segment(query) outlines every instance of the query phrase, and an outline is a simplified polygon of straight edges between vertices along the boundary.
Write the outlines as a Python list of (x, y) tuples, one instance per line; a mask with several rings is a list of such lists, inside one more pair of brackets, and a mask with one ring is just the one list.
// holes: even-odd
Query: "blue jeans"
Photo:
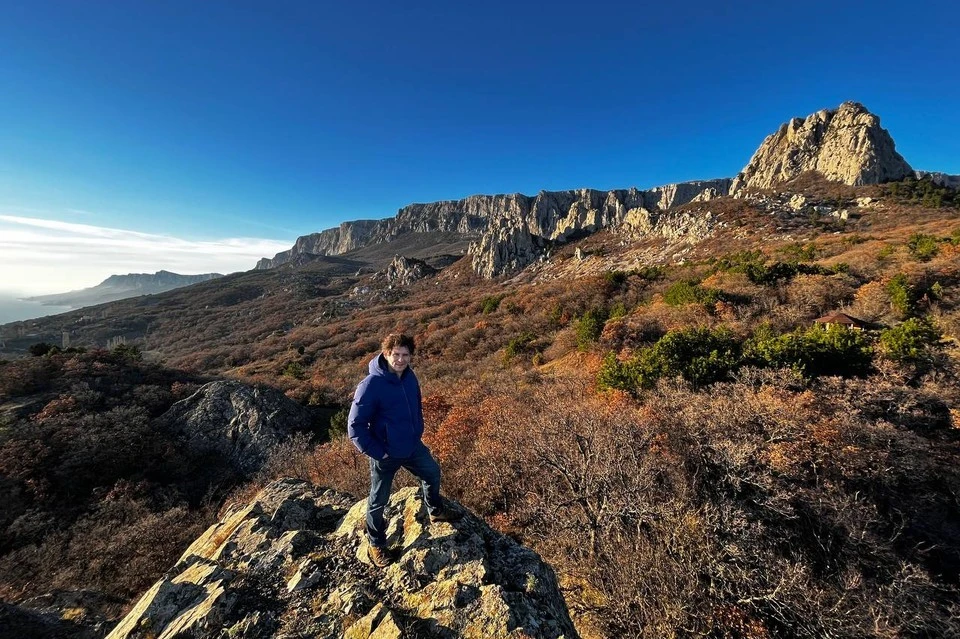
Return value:
[(370, 545), (381, 547), (386, 546), (386, 528), (384, 509), (389, 500), (394, 476), (400, 468), (405, 468), (415, 476), (421, 480), (423, 495), (429, 513), (434, 516), (443, 510), (443, 504), (440, 495), (440, 483), (441, 475), (440, 468), (427, 447), (422, 444), (409, 458), (388, 458), (381, 460), (369, 459), (371, 479), (371, 487), (367, 506), (366, 529)]

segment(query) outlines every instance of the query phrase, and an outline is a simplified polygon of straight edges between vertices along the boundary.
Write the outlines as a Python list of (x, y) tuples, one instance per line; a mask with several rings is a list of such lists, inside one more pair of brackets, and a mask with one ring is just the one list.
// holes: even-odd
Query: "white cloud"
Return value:
[(271, 257), (278, 252), (289, 249), (293, 243), (254, 238), (229, 238), (202, 241), (47, 219), (0, 214), (0, 290), (21, 294), (57, 293), (94, 286), (113, 274), (152, 273), (162, 269), (183, 274), (215, 272), (227, 273), (252, 269), (260, 257)]

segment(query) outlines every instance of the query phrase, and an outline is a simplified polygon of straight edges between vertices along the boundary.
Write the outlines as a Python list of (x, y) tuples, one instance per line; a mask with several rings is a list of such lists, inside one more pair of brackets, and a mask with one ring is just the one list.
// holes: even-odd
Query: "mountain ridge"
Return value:
[(78, 307), (94, 305), (141, 295), (155, 294), (223, 277), (221, 273), (211, 273), (191, 275), (184, 275), (164, 270), (160, 270), (155, 273), (131, 273), (123, 275), (113, 274), (96, 286), (60, 293), (35, 296), (24, 299), (47, 305), (57, 305)]
[[(299, 237), (291, 249), (257, 262), (256, 269), (275, 268), (305, 254), (324, 255), (341, 254), (377, 243), (385, 243), (407, 233), (458, 232), (471, 241), (467, 250), (474, 272), (488, 279), (515, 272), (545, 256), (551, 247), (599, 230), (627, 224), (656, 235), (664, 233), (653, 224), (659, 213), (688, 203), (733, 194), (742, 194), (749, 189), (771, 188), (808, 172), (816, 172), (826, 179), (850, 185), (874, 184), (915, 174), (912, 168), (896, 151), (892, 136), (880, 126), (880, 119), (858, 102), (846, 101), (835, 109), (823, 109), (804, 118), (792, 118), (765, 138), (749, 162), (735, 177), (669, 184), (645, 190), (633, 188), (602, 191), (588, 188), (557, 191), (540, 191), (535, 197), (521, 194), (473, 195), (462, 199), (410, 204), (400, 209), (393, 218), (341, 222), (340, 226)], [(950, 176), (932, 175), (942, 182), (950, 183)]]

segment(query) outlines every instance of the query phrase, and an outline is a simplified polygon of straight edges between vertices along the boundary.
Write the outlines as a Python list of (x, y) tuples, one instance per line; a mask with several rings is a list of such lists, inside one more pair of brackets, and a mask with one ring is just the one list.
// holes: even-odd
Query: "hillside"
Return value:
[[(808, 179), (772, 192), (689, 205), (680, 214), (712, 216), (712, 233), (699, 241), (640, 239), (605, 231), (569, 245), (509, 280), (483, 281), (462, 260), (406, 287), (389, 283), (349, 256), (318, 258), (301, 267), (252, 272), (152, 298), (149, 307), (127, 300), (122, 321), (145, 328), (140, 339), (147, 353), (175, 367), (272, 386), (302, 404), (343, 410), (380, 335), (399, 328), (415, 334), (420, 345), (415, 366), (426, 387), (430, 443), (444, 465), (447, 494), (541, 554), (555, 570), (581, 636), (664, 636), (683, 626), (747, 636), (821, 636), (827, 626), (838, 636), (949, 635), (958, 588), (960, 526), (952, 496), (960, 490), (956, 343), (960, 327), (956, 284), (960, 270), (960, 228), (952, 192), (938, 209), (922, 204), (924, 187), (912, 182), (852, 188)], [(266, 476), (297, 475), (358, 497), (365, 493), (366, 471), (347, 442), (334, 435), (330, 443), (283, 453)], [(836, 342), (813, 342), (807, 331), (816, 317), (837, 308), (888, 329)], [(23, 366), (15, 362), (0, 368), (8, 375)]]

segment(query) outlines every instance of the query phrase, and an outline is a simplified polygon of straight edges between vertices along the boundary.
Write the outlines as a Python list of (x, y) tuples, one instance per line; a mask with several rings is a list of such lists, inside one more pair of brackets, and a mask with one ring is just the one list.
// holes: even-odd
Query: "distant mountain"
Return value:
[(138, 296), (165, 292), (186, 286), (222, 277), (222, 274), (216, 273), (184, 275), (161, 270), (153, 274), (141, 273), (137, 274), (113, 275), (94, 287), (62, 293), (30, 297), (25, 299), (47, 305), (82, 307)]

